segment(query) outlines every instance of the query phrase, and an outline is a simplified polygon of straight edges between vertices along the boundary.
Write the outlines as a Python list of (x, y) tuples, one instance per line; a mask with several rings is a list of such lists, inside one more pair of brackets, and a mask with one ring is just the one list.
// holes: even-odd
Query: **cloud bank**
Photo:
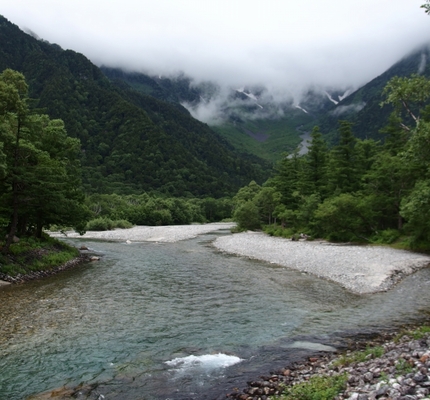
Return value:
[[(23, 29), (29, 29), (45, 40), (82, 53), (96, 63), (154, 74), (171, 75), (182, 72), (194, 78), (196, 82), (211, 80), (223, 87), (239, 88), (251, 85), (265, 85), (274, 97), (299, 94), (307, 84), (341, 88), (361, 86), (383, 72), (407, 53), (427, 42), (430, 37), (430, 18), (419, 7), (425, 0), (362, 0), (359, 4), (350, 0), (311, 0), (304, 2), (269, 0), (262, 2), (251, 2), (243, 0), (183, 0), (179, 1), (165, 0), (124, 0), (120, 2), (92, 0), (1, 0), (0, 13)], [(208, 108), (222, 105), (213, 103)], [(203, 108), (199, 113), (207, 112)]]

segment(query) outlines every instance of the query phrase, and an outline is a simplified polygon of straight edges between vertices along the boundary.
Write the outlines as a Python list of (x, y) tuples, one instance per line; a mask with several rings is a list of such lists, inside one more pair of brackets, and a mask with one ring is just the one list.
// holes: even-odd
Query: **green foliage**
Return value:
[(227, 139), (236, 148), (240, 151), (253, 154), (271, 162), (276, 162), (280, 160), (283, 152), (292, 152), (300, 145), (300, 136), (297, 127), (311, 122), (313, 118), (302, 111), (297, 110), (290, 110), (286, 115), (276, 118), (249, 119), (245, 117), (231, 120), (219, 125), (215, 125), (211, 128)]
[(86, 226), (86, 230), (91, 231), (102, 231), (111, 230), (115, 228), (114, 223), (111, 219), (107, 218), (100, 217), (89, 221)]
[(414, 367), (409, 364), (405, 359), (401, 358), (397, 360), (397, 361), (395, 364), (396, 372), (400, 375), (402, 375), (410, 373), (414, 371)]
[(408, 333), (416, 340), (418, 340), (423, 338), (430, 333), (430, 326), (424, 325)]
[(2, 144), (2, 157), (4, 161), (3, 178), (0, 182), (0, 219), (4, 225), (8, 225), (8, 239), (1, 251), (7, 252), (16, 233), (20, 236), (32, 233), (40, 238), (43, 228), (55, 223), (61, 224), (66, 222), (81, 231), (88, 214), (83, 204), (84, 196), (81, 190), (80, 169), (78, 158), (80, 147), (79, 140), (68, 137), (62, 120), (52, 120), (47, 116), (31, 112), (28, 106), (27, 86), (23, 74), (6, 68), (0, 75), (0, 140)]
[[(83, 172), (83, 182), (86, 193), (133, 194), (145, 192), (157, 192), (170, 197), (201, 197), (210, 196), (216, 198), (230, 196), (251, 179), (261, 182), (268, 177), (269, 164), (254, 156), (243, 154), (235, 149), (222, 137), (207, 126), (193, 118), (187, 110), (178, 103), (169, 102), (176, 99), (165, 98), (161, 100), (138, 91), (134, 83), (108, 79), (103, 72), (82, 55), (36, 39), (26, 34), (0, 16), (0, 70), (12, 67), (23, 72), (30, 83), (30, 97), (38, 100), (36, 107), (44, 110), (53, 118), (62, 118), (70, 136), (80, 140), (82, 148), (80, 156)], [(163, 93), (169, 92), (167, 85)]]
[(261, 228), (261, 224), (260, 219), (259, 210), (256, 204), (253, 201), (249, 200), (238, 206), (235, 210), (233, 214), (233, 219), (238, 225), (238, 230), (255, 230)]
[[(412, 248), (418, 250), (429, 250), (430, 234), (430, 143), (430, 97), (430, 80), (421, 75), (409, 78), (393, 78), (386, 87), (384, 104), (393, 105), (394, 111), (384, 132), (388, 139), (383, 144), (370, 139), (360, 140), (354, 137), (351, 122), (339, 121), (339, 143), (328, 150), (317, 126), (312, 133), (312, 142), (307, 155), (299, 155), (297, 151), (285, 156), (275, 167), (273, 176), (261, 187), (254, 183), (240, 189), (234, 199), (239, 229), (248, 229), (247, 219), (258, 228), (257, 219), (265, 225), (264, 230), (271, 235), (285, 236), (296, 233), (305, 232), (309, 235), (337, 241), (349, 241), (388, 244), (401, 248)], [(404, 112), (400, 112), (400, 105)]]
[(395, 229), (385, 229), (387, 230), (379, 231), (372, 242), (376, 244), (391, 244), (395, 242), (400, 238), (401, 234), (399, 230)]
[(42, 238), (28, 237), (21, 238), (20, 243), (15, 243), (10, 246), (10, 251), (6, 254), (0, 255), (0, 272), (10, 276), (15, 276), (18, 274), (25, 274), (36, 271), (48, 270), (57, 267), (78, 256), (79, 252), (77, 249), (55, 239), (44, 235)]
[(286, 238), (291, 238), (294, 234), (295, 233), (293, 229), (286, 228), (282, 228), (282, 226), (271, 225), (268, 225), (264, 226), (264, 232), (271, 236), (281, 237)]
[(278, 397), (274, 397), (280, 400), (331, 400), (337, 396), (340, 392), (346, 388), (347, 378), (347, 374), (341, 374), (343, 375), (331, 376), (313, 376), (307, 381), (293, 386), (285, 387), (283, 394)]
[(406, 229), (412, 234), (414, 242), (427, 241), (430, 239), (430, 220), (429, 222), (430, 214), (430, 182), (426, 180), (422, 180), (417, 182), (411, 193), (406, 197), (402, 199), (401, 215), (407, 219)]
[(382, 346), (377, 346), (375, 347), (368, 347), (363, 351), (358, 351), (350, 353), (343, 355), (335, 360), (332, 364), (333, 367), (346, 366), (357, 363), (363, 362), (369, 359), (378, 358), (382, 356), (386, 352)]
[(345, 193), (338, 196), (326, 199), (323, 203), (321, 203), (315, 213), (315, 225), (318, 226), (318, 232), (325, 236), (337, 241), (370, 241), (369, 236), (376, 231), (372, 224), (375, 218), (374, 211), (370, 208), (366, 197), (351, 195), (353, 194)]

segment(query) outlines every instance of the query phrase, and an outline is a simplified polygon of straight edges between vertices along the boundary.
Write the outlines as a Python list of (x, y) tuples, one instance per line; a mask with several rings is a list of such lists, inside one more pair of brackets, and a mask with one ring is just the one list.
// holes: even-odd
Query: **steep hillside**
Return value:
[(36, 39), (22, 32), (19, 28), (0, 16), (0, 70), (10, 68), (20, 71), (26, 76), (32, 97), (39, 100), (36, 106), (46, 112), (53, 118), (62, 118), (65, 122), (69, 135), (80, 138), (82, 145), (82, 164), (84, 168), (84, 183), (87, 191), (126, 193), (144, 191), (158, 191), (178, 196), (198, 195), (221, 196), (232, 193), (252, 179), (263, 180), (267, 175), (268, 166), (255, 157), (241, 155), (221, 137), (206, 125), (192, 118), (188, 111), (180, 105), (168, 103), (133, 90), (129, 85), (115, 85), (93, 64), (84, 55)]
[(100, 70), (114, 83), (119, 86), (132, 88), (144, 94), (153, 96), (161, 100), (184, 105), (194, 115), (198, 118), (203, 116), (210, 121), (211, 128), (225, 138), (239, 151), (253, 154), (269, 161), (277, 161), (284, 152), (292, 152), (300, 143), (301, 127), (307, 126), (310, 130), (317, 118), (324, 113), (334, 108), (337, 98), (343, 94), (332, 91), (329, 93), (314, 89), (310, 89), (302, 95), (301, 102), (297, 103), (290, 94), (286, 94), (284, 100), (276, 99), (265, 87), (231, 88), (228, 93), (222, 92), (221, 88), (214, 83), (209, 82), (197, 83), (190, 78), (182, 74), (174, 77), (161, 77), (151, 76), (138, 72), (127, 72), (120, 69), (103, 66)]
[(388, 106), (381, 107), (380, 104), (384, 99), (382, 93), (385, 86), (390, 79), (395, 76), (405, 77), (418, 73), (430, 77), (430, 48), (426, 46), (416, 51), (405, 57), (390, 68), (385, 72), (368, 83), (350, 95), (340, 102), (318, 122), (321, 128), (322, 132), (335, 141), (337, 136), (337, 127), (339, 118), (351, 121), (353, 125), (354, 134), (358, 137), (364, 139), (364, 138), (383, 139), (383, 135), (379, 131), (387, 124), (389, 116), (393, 109)]

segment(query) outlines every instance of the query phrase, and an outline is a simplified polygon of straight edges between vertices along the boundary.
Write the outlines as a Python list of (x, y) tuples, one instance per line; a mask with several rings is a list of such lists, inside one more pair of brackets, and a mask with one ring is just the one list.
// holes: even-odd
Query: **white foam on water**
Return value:
[(220, 353), (216, 354), (207, 354), (199, 356), (192, 355), (184, 357), (176, 358), (172, 360), (164, 362), (169, 366), (174, 368), (183, 370), (195, 368), (209, 369), (209, 370), (221, 368), (225, 368), (238, 363), (242, 361), (239, 357), (235, 356)]

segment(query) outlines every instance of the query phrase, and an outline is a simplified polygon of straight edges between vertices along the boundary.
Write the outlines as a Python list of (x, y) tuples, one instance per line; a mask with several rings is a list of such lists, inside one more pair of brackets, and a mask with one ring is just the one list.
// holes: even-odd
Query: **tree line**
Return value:
[(29, 96), (28, 86), (23, 74), (7, 68), (0, 75), (0, 235), (6, 238), (1, 251), (7, 253), (15, 237), (30, 236), (42, 238), (43, 230), (54, 226), (60, 229), (72, 228), (79, 232), (83, 232), (88, 229), (110, 229), (114, 227), (128, 227), (132, 225), (153, 225), (186, 224), (194, 222), (212, 222), (231, 217), (232, 209), (232, 198), (180, 198), (151, 193), (143, 193), (131, 195), (107, 194), (98, 193), (85, 195), (81, 179), (82, 171), (80, 163), (81, 145), (79, 139), (68, 137), (63, 120), (53, 119), (31, 106), (33, 101)]
[(253, 182), (239, 190), (233, 201), (235, 206), (234, 217), (240, 229), (257, 229), (263, 227), (268, 233), (283, 236), (289, 236), (300, 233), (340, 241), (393, 242), (403, 235), (408, 237), (408, 245), (427, 249), (430, 237), (430, 106), (426, 105), (430, 95), (430, 81), (423, 76), (414, 75), (408, 78), (393, 77), (383, 91), (384, 99), (381, 103), (381, 107), (389, 105), (394, 108), (387, 126), (380, 131), (384, 136), (384, 142), (368, 139), (357, 139), (353, 133), (353, 125), (346, 121), (339, 121), (338, 131), (339, 137), (338, 143), (329, 149), (318, 127), (313, 128), (308, 154), (300, 156), (297, 151), (287, 155), (277, 165), (273, 176), (260, 186)]

